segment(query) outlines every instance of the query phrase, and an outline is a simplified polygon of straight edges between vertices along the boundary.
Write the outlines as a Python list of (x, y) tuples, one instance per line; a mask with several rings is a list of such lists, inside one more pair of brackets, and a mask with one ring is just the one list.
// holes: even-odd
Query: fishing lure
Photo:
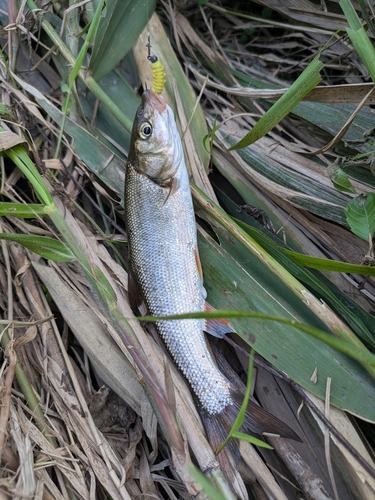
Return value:
[(150, 36), (148, 36), (148, 42), (146, 46), (148, 49), (148, 54), (147, 58), (150, 62), (151, 67), (152, 71), (152, 86), (151, 90), (159, 95), (163, 91), (166, 80), (166, 75), (163, 64), (161, 63), (156, 55), (151, 55), (151, 51)]
[(152, 91), (153, 91), (159, 94), (163, 91), (164, 85), (166, 81), (166, 74), (164, 70), (164, 66), (162, 64), (158, 59), (157, 56), (154, 55), (149, 58), (153, 75), (152, 80)]

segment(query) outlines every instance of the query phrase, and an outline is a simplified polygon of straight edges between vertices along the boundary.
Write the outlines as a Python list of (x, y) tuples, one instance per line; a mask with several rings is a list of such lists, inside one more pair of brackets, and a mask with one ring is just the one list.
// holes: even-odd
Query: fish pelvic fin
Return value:
[[(228, 320), (224, 318), (212, 318), (210, 319), (205, 319), (204, 324), (203, 330), (207, 333), (213, 336), (218, 338), (222, 338), (228, 333), (235, 333), (235, 331)], [(205, 301), (204, 311), (213, 311), (216, 309), (208, 303)]]

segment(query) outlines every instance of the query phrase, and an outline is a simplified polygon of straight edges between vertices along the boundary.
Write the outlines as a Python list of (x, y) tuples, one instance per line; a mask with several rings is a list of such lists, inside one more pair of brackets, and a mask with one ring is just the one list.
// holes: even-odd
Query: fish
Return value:
[[(203, 275), (198, 250), (196, 221), (183, 148), (172, 110), (159, 93), (146, 89), (142, 94), (141, 103), (135, 115), (125, 177), (125, 218), (128, 241), (130, 269), (129, 278), (129, 294), (133, 311), (143, 299), (150, 314), (157, 317), (203, 311), (211, 307), (206, 304), (206, 291), (203, 284)], [(205, 332), (221, 337), (232, 329), (226, 320), (181, 319), (177, 320), (156, 320), (155, 325), (174, 361), (187, 380), (197, 399), (210, 440), (218, 444), (230, 429), (239, 411), (243, 396), (219, 370), (206, 344)], [(293, 439), (300, 440), (297, 434), (284, 423), (264, 410), (254, 402), (250, 401), (246, 414), (245, 429), (256, 434), (270, 433)]]

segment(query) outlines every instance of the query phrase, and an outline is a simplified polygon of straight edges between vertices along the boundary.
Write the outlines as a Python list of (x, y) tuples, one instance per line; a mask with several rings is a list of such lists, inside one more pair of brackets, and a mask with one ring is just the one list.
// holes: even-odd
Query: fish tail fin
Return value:
[[(239, 430), (251, 434), (260, 435), (272, 435), (301, 442), (301, 440), (297, 433), (285, 423), (252, 401), (249, 401), (246, 411), (243, 423)], [(240, 411), (243, 399), (243, 394), (233, 389), (231, 393), (233, 404), (227, 406), (221, 413), (214, 415), (210, 415), (206, 413), (202, 413), (202, 418), (207, 434), (208, 440), (215, 451), (221, 443), (225, 440), (231, 429)], [(233, 456), (239, 457), (239, 452), (234, 440), (231, 440), (229, 449)]]
[[(254, 402), (250, 400), (248, 403), (243, 423), (241, 427), (242, 430), (251, 434), (264, 435), (274, 435), (278, 437), (290, 439), (301, 442), (301, 439), (295, 431), (288, 425), (281, 420), (270, 413)], [(235, 416), (232, 421), (232, 425), (241, 408), (243, 396), (240, 392), (233, 390), (231, 394), (233, 401), (233, 405), (230, 406), (231, 417)]]
[[(302, 442), (300, 438), (295, 431), (282, 421), (265, 410), (254, 402), (249, 401), (246, 411), (244, 421), (240, 429), (243, 432), (258, 435), (274, 435)], [(214, 451), (225, 441), (240, 411), (243, 399), (243, 394), (233, 389), (231, 393), (233, 404), (229, 405), (221, 412), (215, 415), (210, 415), (206, 412), (202, 411), (201, 415), (209, 443)], [(223, 448), (217, 456), (218, 461), (229, 483), (232, 484), (240, 498), (247, 498), (243, 493), (243, 482), (238, 473), (237, 465), (240, 458), (240, 452), (237, 439), (231, 439), (225, 448)]]

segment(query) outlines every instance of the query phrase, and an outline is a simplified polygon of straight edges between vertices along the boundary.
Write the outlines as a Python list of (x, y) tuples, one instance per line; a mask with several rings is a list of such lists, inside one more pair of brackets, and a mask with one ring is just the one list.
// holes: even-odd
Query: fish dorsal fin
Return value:
[[(205, 319), (203, 330), (207, 333), (213, 336), (218, 338), (222, 338), (228, 333), (235, 333), (235, 331), (228, 320), (223, 318), (213, 319)], [(216, 309), (207, 302), (205, 302), (205, 306), (204, 311), (213, 311)]]

